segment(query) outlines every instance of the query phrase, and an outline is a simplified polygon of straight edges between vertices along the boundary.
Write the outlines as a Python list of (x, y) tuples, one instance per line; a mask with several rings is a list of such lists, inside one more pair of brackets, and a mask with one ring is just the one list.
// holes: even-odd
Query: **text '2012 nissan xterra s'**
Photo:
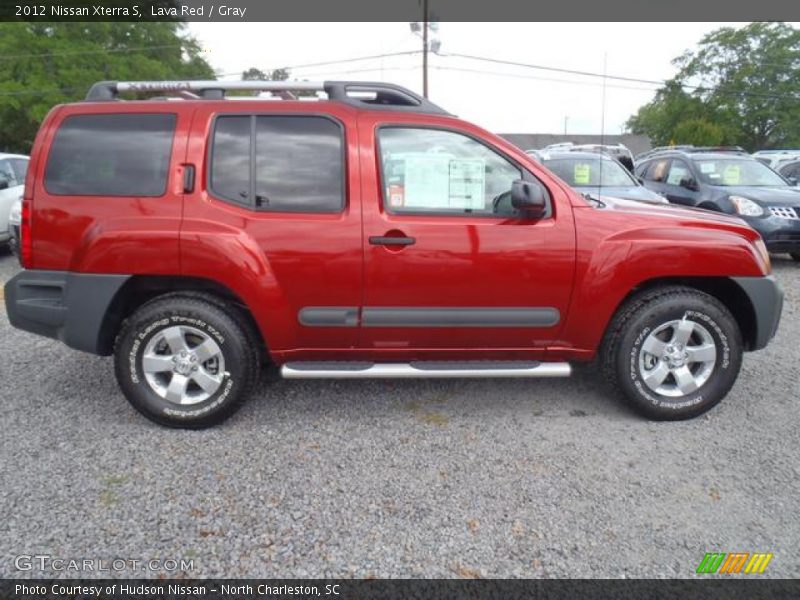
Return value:
[[(345, 82), (104, 82), (94, 85), (85, 102), (55, 107), (44, 120), (34, 145), (23, 199), (20, 254), (24, 270), (5, 285), (8, 316), (15, 327), (61, 340), (74, 349), (115, 357), (117, 380), (132, 405), (155, 422), (178, 427), (207, 427), (234, 413), (249, 393), (265, 360), (276, 364), (285, 378), (549, 377), (570, 375), (570, 363), (598, 359), (606, 379), (641, 412), (654, 419), (681, 419), (698, 415), (718, 403), (733, 386), (745, 351), (762, 349), (776, 333), (783, 296), (771, 276), (769, 255), (758, 233), (736, 218), (703, 211), (619, 201), (593, 202), (582, 197), (526, 154), (498, 137), (454, 117), (410, 91), (393, 85)], [(225, 98), (229, 90), (266, 90), (291, 99)], [(120, 94), (155, 92), (161, 99), (117, 101)], [(320, 92), (318, 101), (291, 100), (293, 90)]]

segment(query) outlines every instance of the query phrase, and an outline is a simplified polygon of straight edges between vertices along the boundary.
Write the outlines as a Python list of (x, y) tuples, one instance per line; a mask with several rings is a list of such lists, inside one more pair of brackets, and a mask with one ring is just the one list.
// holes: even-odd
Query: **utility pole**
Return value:
[(422, 41), (422, 58), (423, 96), (427, 99), (429, 94), (428, 77), (429, 52), (438, 53), (442, 43), (436, 37), (439, 27), (439, 23), (435, 19), (431, 22), (431, 16), (429, 13), (429, 0), (419, 0), (422, 7), (423, 19), (421, 22), (410, 22), (410, 28), (412, 33), (420, 37)]

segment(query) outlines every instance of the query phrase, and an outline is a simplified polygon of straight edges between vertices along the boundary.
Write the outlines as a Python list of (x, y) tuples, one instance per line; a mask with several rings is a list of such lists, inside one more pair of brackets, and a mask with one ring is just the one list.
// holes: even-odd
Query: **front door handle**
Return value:
[(392, 236), (369, 236), (369, 243), (373, 245), (394, 246), (407, 246), (415, 244), (416, 240), (412, 237), (400, 236), (396, 237)]

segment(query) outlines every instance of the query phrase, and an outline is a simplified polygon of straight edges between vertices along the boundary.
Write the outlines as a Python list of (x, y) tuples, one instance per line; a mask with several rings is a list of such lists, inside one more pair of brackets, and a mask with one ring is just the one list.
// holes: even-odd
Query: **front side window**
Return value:
[(344, 181), (343, 137), (341, 126), (330, 119), (316, 116), (283, 116), (227, 115), (217, 117), (212, 148), (210, 183), (211, 190), (221, 198), (264, 210), (288, 212), (339, 212), (343, 207)]
[(383, 179), (384, 205), (389, 212), (400, 213), (473, 214), (507, 214), (514, 211), (510, 207), (510, 192), (513, 181), (522, 178), (521, 170), (499, 154), (468, 136), (448, 131), (419, 128), (386, 127), (379, 130), (379, 147)]
[(667, 184), (676, 186), (680, 186), (682, 181), (689, 179), (692, 179), (692, 174), (687, 164), (683, 161), (675, 159), (671, 164), (666, 181)]
[(74, 115), (66, 118), (57, 132), (48, 159), (45, 172), (45, 188), (52, 194), (61, 195), (133, 196), (154, 197), (165, 194), (176, 118), (175, 114), (96, 114), (92, 115)]

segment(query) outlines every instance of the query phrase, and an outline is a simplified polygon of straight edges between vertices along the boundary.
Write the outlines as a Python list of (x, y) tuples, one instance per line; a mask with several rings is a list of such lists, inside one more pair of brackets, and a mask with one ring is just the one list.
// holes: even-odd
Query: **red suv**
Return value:
[[(570, 375), (570, 363), (598, 359), (605, 378), (644, 414), (657, 420), (697, 416), (719, 402), (733, 386), (745, 351), (763, 348), (776, 333), (783, 297), (771, 275), (768, 254), (758, 234), (737, 218), (701, 211), (606, 199), (601, 203), (583, 197), (519, 149), (403, 88), (382, 83), (192, 82), (104, 82), (94, 85), (85, 102), (55, 107), (44, 120), (33, 147), (22, 209), (21, 260), (25, 269), (6, 284), (5, 299), (13, 326), (63, 341), (72, 348), (114, 357), (118, 382), (132, 405), (150, 419), (169, 426), (200, 428), (231, 416), (252, 389), (264, 361), (276, 364), (285, 378), (544, 377)], [(282, 98), (224, 98), (228, 90), (267, 90)], [(154, 92), (158, 99), (119, 101), (118, 94)], [(294, 90), (327, 94), (316, 101), (294, 99)]]

